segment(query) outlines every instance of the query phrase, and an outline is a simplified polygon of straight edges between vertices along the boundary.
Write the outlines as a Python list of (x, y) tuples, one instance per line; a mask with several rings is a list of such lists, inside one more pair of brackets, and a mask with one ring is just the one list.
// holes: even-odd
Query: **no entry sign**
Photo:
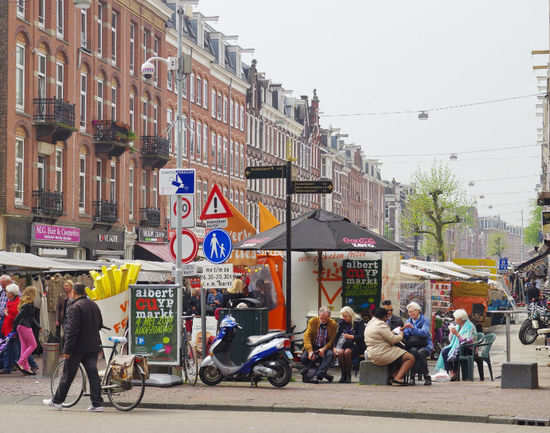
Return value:
[[(199, 243), (197, 238), (194, 233), (186, 229), (182, 229), (182, 263), (188, 263), (194, 260), (198, 252), (199, 247)], [(177, 237), (175, 235), (171, 238), (170, 245), (170, 252), (173, 258), (176, 259), (176, 241)]]

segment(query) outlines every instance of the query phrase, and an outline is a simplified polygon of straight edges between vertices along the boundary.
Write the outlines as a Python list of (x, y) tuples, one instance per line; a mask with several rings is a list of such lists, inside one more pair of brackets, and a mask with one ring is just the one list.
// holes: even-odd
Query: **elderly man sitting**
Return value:
[[(333, 377), (326, 372), (331, 365), (334, 357), (333, 348), (337, 331), (337, 325), (335, 321), (330, 318), (331, 312), (326, 306), (319, 309), (319, 316), (309, 320), (307, 328), (304, 334), (304, 350), (301, 360), (304, 367), (302, 374), (304, 382), (315, 383), (319, 383), (323, 378), (332, 383)], [(309, 375), (307, 371), (313, 368), (315, 369), (314, 374)]]

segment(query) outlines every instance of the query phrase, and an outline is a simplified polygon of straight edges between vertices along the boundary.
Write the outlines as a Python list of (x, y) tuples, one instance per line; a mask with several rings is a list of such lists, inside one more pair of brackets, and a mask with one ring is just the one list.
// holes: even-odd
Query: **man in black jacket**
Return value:
[(44, 404), (60, 410), (81, 362), (84, 366), (90, 383), (91, 399), (92, 405), (87, 410), (94, 412), (103, 412), (100, 381), (97, 368), (97, 362), (98, 354), (101, 349), (101, 341), (99, 332), (103, 325), (102, 316), (97, 304), (86, 297), (85, 284), (77, 283), (73, 289), (73, 300), (68, 309), (64, 327), (65, 337), (63, 356), (66, 360), (62, 377), (53, 399), (42, 400)]
[(393, 307), (391, 301), (392, 300), (385, 300), (382, 302), (382, 306), (388, 313), (388, 315), (386, 321), (390, 328), (392, 330), (398, 327), (402, 327), (404, 326), (404, 322), (403, 321), (400, 317), (393, 314)]

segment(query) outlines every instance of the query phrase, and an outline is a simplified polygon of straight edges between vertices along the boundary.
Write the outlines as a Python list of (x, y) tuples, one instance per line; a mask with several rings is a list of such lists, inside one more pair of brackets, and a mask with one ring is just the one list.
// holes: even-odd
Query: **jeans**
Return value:
[(37, 346), (36, 340), (34, 336), (32, 328), (20, 325), (17, 325), (17, 331), (21, 348), (18, 363), (21, 367), (30, 371), (30, 367), (28, 359), (36, 348)]
[(420, 348), (415, 347), (407, 350), (415, 357), (415, 364), (413, 370), (415, 373), (419, 373), (425, 376), (428, 375), (427, 357), (429, 356), (429, 351), (425, 348)]
[(82, 363), (87, 374), (90, 386), (90, 397), (93, 407), (102, 406), (103, 402), (101, 394), (101, 387), (97, 367), (98, 352), (93, 352), (91, 353), (74, 353), (65, 361), (62, 376), (58, 388), (55, 393), (53, 400), (54, 404), (61, 404), (64, 402), (71, 385), (78, 370), (80, 362)]
[(302, 352), (301, 362), (304, 367), (304, 371), (310, 368), (315, 366), (319, 359), (320, 359), (320, 364), (316, 369), (314, 377), (323, 378), (326, 374), (329, 367), (333, 364), (334, 355), (332, 349), (329, 349), (325, 351), (324, 357), (320, 358), (313, 360), (308, 360), (308, 352), (306, 351)]

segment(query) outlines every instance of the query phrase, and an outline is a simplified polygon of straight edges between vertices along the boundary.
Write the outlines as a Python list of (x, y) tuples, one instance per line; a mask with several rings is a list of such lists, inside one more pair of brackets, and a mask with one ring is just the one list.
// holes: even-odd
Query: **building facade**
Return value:
[(402, 228), (402, 216), (406, 208), (408, 197), (415, 193), (411, 186), (399, 183), (394, 179), (391, 181), (384, 181), (384, 237), (407, 246), (411, 252), (417, 255), (418, 244), (421, 238), (416, 239), (404, 236)]

